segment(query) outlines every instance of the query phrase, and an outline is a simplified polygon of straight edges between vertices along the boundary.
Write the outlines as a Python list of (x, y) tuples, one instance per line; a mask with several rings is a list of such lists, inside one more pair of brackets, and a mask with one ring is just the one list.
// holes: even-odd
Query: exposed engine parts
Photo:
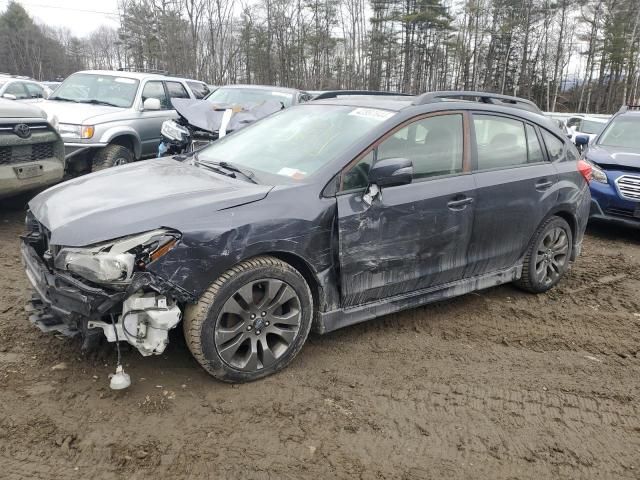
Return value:
[(168, 331), (176, 326), (182, 318), (182, 312), (175, 302), (162, 295), (154, 293), (147, 293), (137, 292), (126, 299), (123, 303), (122, 313), (113, 324), (101, 321), (88, 321), (87, 328), (101, 328), (108, 342), (126, 341), (138, 349), (143, 356), (162, 354), (168, 343)]

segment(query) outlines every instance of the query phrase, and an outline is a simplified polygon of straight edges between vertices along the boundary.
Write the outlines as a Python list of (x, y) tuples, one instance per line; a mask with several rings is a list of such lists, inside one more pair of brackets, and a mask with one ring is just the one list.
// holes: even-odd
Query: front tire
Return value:
[(547, 291), (556, 285), (569, 268), (573, 244), (572, 232), (570, 227), (564, 219), (553, 215), (539, 227), (526, 253), (521, 278), (514, 283), (521, 289), (534, 293), (541, 293)]
[(134, 160), (134, 154), (126, 147), (121, 145), (113, 144), (100, 149), (95, 155), (92, 161), (91, 170), (93, 172), (102, 170), (113, 167), (130, 163)]
[(204, 293), (197, 304), (188, 306), (186, 310), (183, 325), (187, 344), (193, 355), (206, 371), (219, 380), (237, 383), (253, 381), (279, 371), (290, 363), (303, 346), (311, 328), (313, 313), (313, 299), (308, 285), (303, 276), (289, 264), (274, 257), (260, 256), (241, 262), (220, 276)]

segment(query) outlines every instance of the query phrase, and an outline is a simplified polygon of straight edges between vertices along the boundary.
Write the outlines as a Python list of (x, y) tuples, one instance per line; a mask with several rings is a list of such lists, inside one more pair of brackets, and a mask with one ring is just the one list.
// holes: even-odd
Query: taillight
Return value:
[(589, 163), (582, 159), (578, 161), (577, 169), (589, 184), (592, 179), (592, 167)]

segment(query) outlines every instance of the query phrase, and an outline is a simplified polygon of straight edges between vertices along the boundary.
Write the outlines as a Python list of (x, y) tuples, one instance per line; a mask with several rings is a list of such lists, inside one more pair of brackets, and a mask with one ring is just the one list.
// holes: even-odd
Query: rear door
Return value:
[[(466, 253), (471, 234), (475, 192), (469, 159), (468, 123), (462, 113), (451, 113), (418, 119), (394, 131), (373, 149), (346, 169), (342, 177), (342, 191), (338, 195), (339, 260), (343, 306), (348, 307), (444, 284), (462, 278), (467, 259)], [(368, 184), (367, 173), (372, 162), (393, 157), (411, 158), (414, 168), (414, 177), (411, 184), (383, 188), (378, 196), (369, 204), (363, 200), (363, 193)]]
[(518, 118), (496, 114), (474, 113), (472, 124), (474, 135), (474, 177), (477, 190), (477, 201), (469, 252), (469, 267), (466, 273), (468, 277), (502, 270), (514, 266), (523, 255), (533, 235), (545, 216), (556, 204), (558, 179), (556, 171), (544, 152), (538, 128)]

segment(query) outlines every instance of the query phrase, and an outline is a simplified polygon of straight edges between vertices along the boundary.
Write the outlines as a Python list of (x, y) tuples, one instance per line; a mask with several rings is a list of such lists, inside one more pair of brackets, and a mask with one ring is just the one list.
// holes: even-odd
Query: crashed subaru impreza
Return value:
[(127, 341), (145, 355), (162, 353), (168, 342), (168, 332), (182, 321), (187, 343), (197, 361), (216, 378), (233, 382), (255, 380), (285, 367), (301, 349), (313, 325), (320, 334), (392, 312), (511, 281), (532, 292), (546, 291), (557, 283), (579, 253), (588, 214), (590, 167), (579, 160), (574, 146), (540, 114), (511, 106), (525, 101), (514, 99), (495, 105), (470, 101), (443, 101), (429, 93), (418, 98), (345, 98), (308, 103), (278, 112), (189, 155), (130, 164), (77, 178), (41, 193), (30, 202), (21, 249), (26, 271), (35, 291), (31, 301), (31, 321), (41, 328), (90, 339), (103, 336), (111, 342)]

